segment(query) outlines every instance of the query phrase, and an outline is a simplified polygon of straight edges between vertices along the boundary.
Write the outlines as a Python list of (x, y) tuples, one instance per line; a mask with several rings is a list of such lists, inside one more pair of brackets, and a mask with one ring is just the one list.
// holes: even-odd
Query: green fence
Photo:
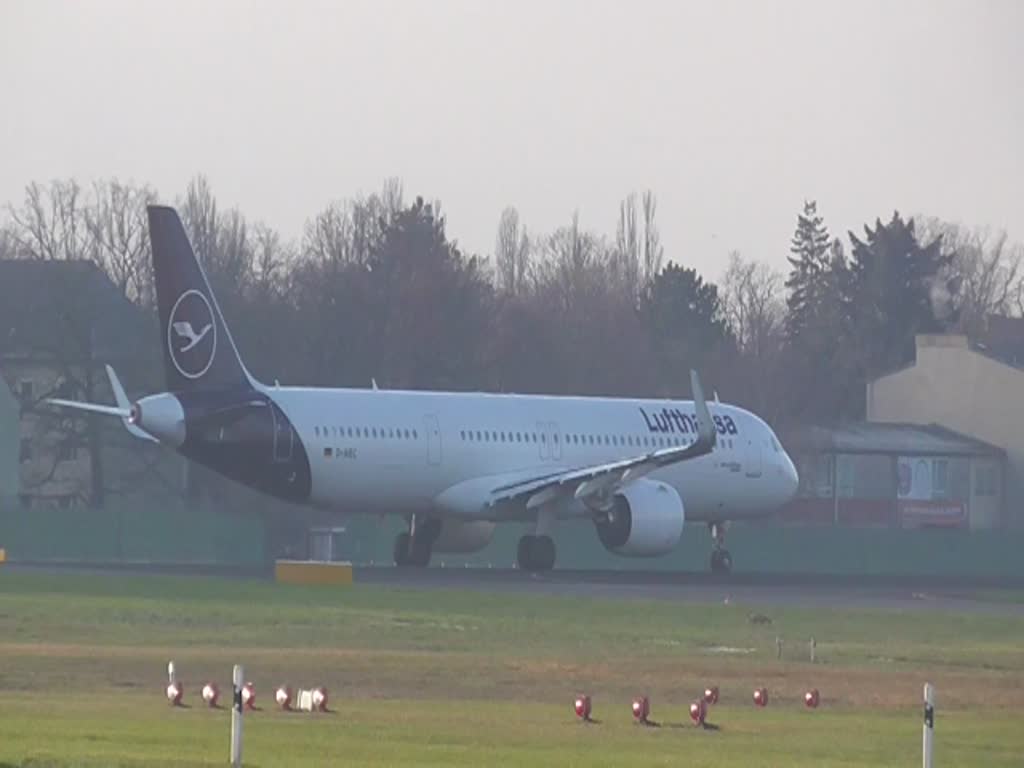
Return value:
[(187, 563), (250, 567), (262, 565), (266, 562), (264, 526), (260, 517), (230, 514), (201, 507), (186, 508), (175, 504), (146, 508), (112, 503), (101, 509), (77, 507), (66, 509), (45, 505), (22, 507), (16, 499), (0, 499), (0, 544), (11, 561), (127, 562), (140, 563)]
[[(927, 576), (1024, 582), (1024, 532), (874, 529), (735, 525), (729, 529), (727, 541), (737, 573), (830, 575), (841, 576)], [(558, 569), (590, 569), (707, 572), (712, 540), (705, 526), (687, 525), (676, 550), (660, 558), (626, 558), (613, 555), (602, 548), (591, 523), (567, 522), (558, 526), (554, 536), (558, 552)], [(489, 546), (470, 557), (436, 554), (432, 564), (453, 567), (473, 566), (512, 567), (518, 537), (530, 529), (519, 525), (500, 526)], [(357, 562), (390, 563), (392, 538), (399, 525), (358, 525), (352, 526), (351, 550), (343, 555)]]
[[(45, 506), (21, 507), (15, 499), (0, 499), (0, 543), (11, 561), (113, 562), (171, 564), (190, 563), (246, 568), (262, 567), (281, 552), (261, 516), (200, 506), (187, 508), (180, 504), (146, 507), (111, 504), (100, 510), (84, 508), (61, 509)], [(841, 576), (931, 576), (1024, 582), (1024, 533), (1013, 531), (963, 531), (792, 527), (735, 525), (728, 531), (728, 543), (737, 573), (830, 575)], [(559, 569), (706, 572), (711, 543), (706, 527), (688, 524), (675, 551), (660, 558), (622, 558), (604, 551), (590, 523), (575, 521), (558, 525), (555, 533)], [(391, 564), (393, 537), (402, 525), (398, 519), (354, 518), (347, 520), (338, 555), (359, 564)], [(529, 530), (526, 526), (512, 524), (499, 526), (493, 542), (472, 556), (434, 555), (434, 566), (512, 568), (518, 537)], [(293, 539), (306, 526), (290, 512)]]

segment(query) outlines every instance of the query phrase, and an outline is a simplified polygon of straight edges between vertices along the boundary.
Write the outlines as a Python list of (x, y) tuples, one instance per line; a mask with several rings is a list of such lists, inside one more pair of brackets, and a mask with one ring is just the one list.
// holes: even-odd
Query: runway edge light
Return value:
[(704, 691), (703, 699), (706, 704), (710, 705), (717, 704), (719, 699), (719, 690), (718, 686), (709, 686)]
[(216, 708), (219, 696), (219, 687), (213, 682), (207, 682), (204, 686), (201, 693), (203, 701), (211, 708)]
[(575, 697), (574, 704), (574, 712), (578, 718), (586, 722), (591, 722), (591, 699), (589, 695), (585, 694), (580, 694)]
[(251, 682), (246, 682), (242, 689), (242, 702), (245, 707), (250, 710), (254, 710), (256, 694), (254, 684)]
[(292, 708), (293, 693), (291, 688), (286, 685), (280, 685), (275, 692), (275, 701), (280, 708), (285, 711), (290, 711)]
[(703, 726), (705, 723), (708, 705), (705, 699), (701, 698), (691, 703), (689, 710), (690, 717), (696, 726)]
[(820, 700), (819, 691), (815, 688), (813, 688), (804, 693), (804, 699), (806, 707), (812, 709), (818, 707)]
[(632, 713), (635, 720), (641, 724), (648, 724), (650, 711), (650, 702), (648, 696), (641, 696), (634, 699), (632, 703)]
[(754, 690), (753, 699), (756, 706), (761, 707), (767, 706), (768, 702), (768, 690), (764, 687), (759, 687)]

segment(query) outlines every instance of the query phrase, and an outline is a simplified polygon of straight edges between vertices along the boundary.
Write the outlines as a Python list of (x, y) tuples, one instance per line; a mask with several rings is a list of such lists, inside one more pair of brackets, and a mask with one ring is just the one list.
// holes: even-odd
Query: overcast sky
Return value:
[(72, 2), (0, 0), (0, 202), (20, 202), (26, 183), (73, 176), (83, 181), (110, 176), (152, 184), (170, 202), (196, 173), (206, 173), (219, 200), (298, 238), (306, 219), (331, 200), (376, 190), (389, 175), (403, 178), (406, 193), (441, 199), (452, 235), (471, 251), (491, 253), (500, 211), (512, 203), (532, 231), (550, 231), (579, 211), (583, 226), (613, 235), (618, 201), (631, 190), (654, 190), (667, 256), (718, 278), (730, 249), (783, 267), (797, 212), (805, 198), (814, 198), (835, 233), (899, 210), (1007, 230), (1024, 241), (1024, 2), (939, 0), (742, 2), (613, 2), (554, 0), (274, 2)]

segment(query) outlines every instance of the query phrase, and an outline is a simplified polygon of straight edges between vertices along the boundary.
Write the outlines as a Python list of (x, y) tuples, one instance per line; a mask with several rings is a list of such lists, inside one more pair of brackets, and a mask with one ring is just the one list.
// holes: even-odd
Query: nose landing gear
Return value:
[(725, 538), (725, 522), (711, 522), (709, 528), (713, 541), (713, 547), (710, 559), (710, 568), (712, 573), (727, 573), (731, 572), (733, 563), (731, 555), (728, 550), (724, 548)]

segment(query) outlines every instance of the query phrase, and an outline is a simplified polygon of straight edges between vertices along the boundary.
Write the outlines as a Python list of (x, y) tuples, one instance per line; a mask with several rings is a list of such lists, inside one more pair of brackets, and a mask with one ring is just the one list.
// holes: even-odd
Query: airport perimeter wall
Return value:
[[(737, 573), (887, 577), (929, 577), (1024, 584), (1024, 533), (1015, 531), (911, 530), (875, 528), (797, 527), (770, 525), (734, 525), (728, 531), (727, 542)], [(676, 550), (660, 558), (625, 558), (609, 554), (602, 547), (590, 523), (568, 522), (559, 525), (555, 534), (559, 569), (673, 571), (706, 572), (712, 540), (705, 526), (687, 525)], [(482, 551), (470, 556), (436, 554), (432, 563), (449, 567), (477, 566), (512, 567), (518, 537), (530, 529), (523, 526), (511, 525), (499, 529), (491, 543)], [(392, 530), (380, 525), (373, 547), (364, 535), (358, 543), (359, 550), (344, 554), (356, 563), (373, 559), (378, 563), (390, 562)]]
[[(10, 561), (211, 566), (270, 572), (276, 549), (263, 518), (255, 514), (229, 513), (207, 506), (162, 505), (147, 508), (111, 502), (103, 509), (75, 508), (21, 507), (16, 498), (0, 498), (0, 544)], [(915, 530), (735, 525), (729, 529), (727, 542), (738, 573), (887, 577), (930, 577), (1024, 584), (1024, 533), (1015, 531)], [(711, 542), (706, 526), (688, 525), (676, 550), (660, 558), (627, 558), (611, 555), (602, 548), (591, 524), (575, 521), (559, 524), (555, 533), (559, 569), (673, 571), (706, 572)], [(390, 565), (393, 539), (400, 526), (398, 519), (354, 518), (345, 522), (346, 533), (336, 545), (335, 557), (361, 565)], [(512, 568), (518, 537), (529, 530), (526, 526), (511, 524), (499, 527), (492, 542), (480, 552), (467, 556), (435, 553), (433, 566)]]
[(234, 566), (245, 568), (262, 567), (266, 564), (264, 524), (259, 517), (225, 513), (214, 509), (176, 505), (145, 507), (112, 502), (100, 509), (84, 507), (61, 508), (47, 505), (21, 506), (16, 498), (0, 497), (0, 545), (11, 562), (144, 563)]

